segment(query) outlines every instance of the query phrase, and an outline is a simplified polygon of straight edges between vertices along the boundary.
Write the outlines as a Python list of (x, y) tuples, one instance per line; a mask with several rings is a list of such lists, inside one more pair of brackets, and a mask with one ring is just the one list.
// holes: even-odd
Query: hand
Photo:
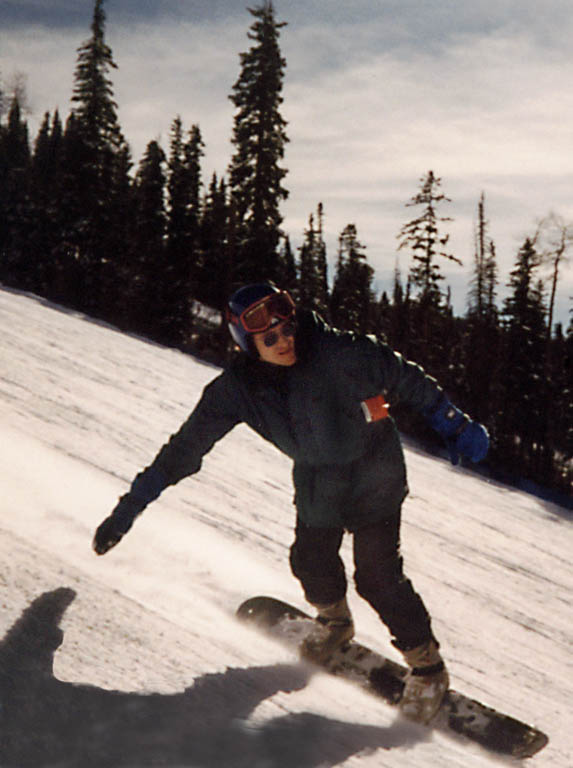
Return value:
[(120, 541), (123, 536), (122, 532), (118, 530), (114, 516), (109, 516), (100, 524), (96, 531), (92, 544), (94, 551), (99, 555), (103, 555), (116, 545)]
[(449, 450), (451, 463), (456, 466), (459, 462), (460, 456), (468, 459), (475, 463), (484, 459), (487, 454), (489, 446), (489, 437), (486, 429), (480, 424), (472, 420), (444, 397), (443, 397), (430, 413), (425, 413), (430, 424), (444, 439)]
[(142, 512), (148, 502), (136, 497), (131, 492), (121, 496), (111, 515), (103, 521), (97, 529), (92, 543), (92, 547), (97, 554), (101, 555), (113, 548), (130, 529), (136, 517)]
[(472, 420), (468, 420), (460, 433), (455, 437), (446, 441), (449, 449), (451, 462), (454, 466), (458, 464), (461, 456), (470, 460), (475, 463), (482, 461), (487, 455), (489, 447), (489, 437), (486, 429), (480, 424)]

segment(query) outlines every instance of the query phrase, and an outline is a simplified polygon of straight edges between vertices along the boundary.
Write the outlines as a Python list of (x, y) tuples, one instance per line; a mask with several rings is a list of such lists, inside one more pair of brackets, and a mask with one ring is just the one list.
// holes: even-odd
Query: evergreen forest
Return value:
[[(482, 470), (497, 479), (546, 492), (569, 507), (573, 498), (573, 316), (567, 328), (554, 321), (556, 296), (573, 242), (573, 225), (552, 213), (538, 223), (518, 250), (510, 275), (499, 275), (495, 244), (489, 235), (485, 194), (477, 200), (472, 277), (465, 316), (455, 316), (442, 272), (445, 262), (462, 263), (449, 249), (447, 204), (442, 178), (422, 169), (418, 187), (405, 206), (405, 224), (397, 235), (398, 249), (407, 255), (411, 266), (404, 276), (396, 269), (393, 290), (375, 295), (375, 276), (355, 224), (349, 223), (338, 236), (338, 251), (331, 259), (333, 275), (329, 276), (322, 204), (318, 201), (295, 253), (282, 226), (281, 205), (288, 195), (285, 155), (288, 127), (280, 112), (286, 63), (278, 44), (282, 27), (269, 0), (249, 10), (248, 50), (239, 54), (239, 74), (228, 95), (234, 107), (231, 157), (225, 173), (204, 180), (201, 169), (205, 146), (199, 123), (185, 126), (180, 116), (172, 116), (168, 148), (152, 139), (136, 167), (119, 122), (112, 77), (116, 64), (106, 38), (105, 0), (95, 0), (90, 34), (78, 48), (70, 113), (64, 116), (56, 110), (46, 113), (37, 135), (30, 138), (21, 91), (0, 89), (0, 282), (7, 287), (30, 292), (142, 336), (223, 363), (232, 352), (222, 313), (227, 296), (241, 283), (266, 279), (288, 289), (299, 303), (317, 311), (338, 328), (377, 335), (436, 377), (454, 402), (488, 427), (493, 446)], [(395, 407), (394, 413), (401, 429), (432, 446), (433, 438), (418, 418)], [(502, 280), (508, 298), (497, 300)]]

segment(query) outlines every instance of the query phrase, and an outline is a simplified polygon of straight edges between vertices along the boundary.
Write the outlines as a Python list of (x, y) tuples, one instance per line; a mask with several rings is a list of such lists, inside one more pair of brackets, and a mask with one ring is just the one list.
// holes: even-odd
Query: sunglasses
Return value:
[(275, 330), (271, 330), (263, 336), (262, 340), (265, 347), (269, 348), (273, 346), (278, 342), (280, 335), (284, 336), (286, 338), (294, 337), (296, 330), (296, 321), (291, 320)]
[(290, 319), (294, 313), (295, 309), (294, 301), (286, 290), (272, 294), (244, 310), (239, 317), (239, 322), (247, 333), (259, 333), (269, 329), (274, 319), (285, 320)]

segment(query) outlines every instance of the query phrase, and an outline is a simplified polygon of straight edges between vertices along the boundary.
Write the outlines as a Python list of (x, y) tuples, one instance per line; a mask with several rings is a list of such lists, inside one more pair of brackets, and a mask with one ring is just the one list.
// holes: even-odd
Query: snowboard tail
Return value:
[[(519, 758), (531, 757), (542, 749), (548, 742), (547, 735), (535, 728), (453, 690), (448, 690), (439, 712), (430, 724), (432, 728), (462, 736), (493, 752)], [(332, 656), (319, 666), (327, 672), (355, 683), (375, 696), (394, 706), (399, 703), (408, 669), (404, 666), (359, 643), (352, 641), (335, 652)], [(297, 652), (303, 640), (315, 625), (315, 620), (301, 610), (274, 598), (260, 596), (244, 601), (237, 611), (238, 618), (253, 625)]]

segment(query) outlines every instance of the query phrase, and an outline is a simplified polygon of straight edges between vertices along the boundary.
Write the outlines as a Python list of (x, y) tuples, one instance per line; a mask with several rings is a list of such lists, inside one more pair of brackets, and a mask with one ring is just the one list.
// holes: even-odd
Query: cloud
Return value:
[(245, 30), (243, 25), (196, 25), (188, 23), (175, 25), (164, 23), (152, 26), (140, 25), (133, 29), (123, 28), (120, 34), (116, 32), (116, 41), (110, 36), (113, 50), (121, 50), (120, 68), (114, 77), (116, 98), (120, 107), (120, 119), (126, 127), (125, 132), (138, 158), (149, 140), (159, 137), (165, 141), (173, 119), (180, 114), (185, 127), (198, 122), (202, 130), (208, 156), (206, 165), (220, 174), (225, 172), (229, 157), (233, 107), (228, 97), (239, 70), (238, 52), (245, 43)]
[(54, 29), (76, 28), (82, 26), (89, 31), (89, 25), (93, 11), (93, 1), (85, 0), (52, 0), (49, 4), (43, 0), (2, 0), (2, 16), (4, 29), (21, 29), (31, 26), (39, 26)]
[[(573, 117), (573, 98), (569, 86), (571, 62), (548, 62), (526, 40), (501, 38), (461, 41), (438, 57), (420, 54), (404, 62), (389, 54), (382, 53), (334, 72), (324, 71), (306, 82), (286, 83), (285, 111), (295, 131), (308, 143), (323, 141), (352, 153), (354, 147), (380, 153), (380, 160), (390, 161), (392, 167), (409, 173), (411, 167), (424, 168), (429, 161), (428, 154), (441, 157), (444, 172), (480, 172), (486, 160), (501, 173), (522, 170), (524, 154), (529, 165), (539, 170), (561, 172), (569, 142), (567, 124)], [(307, 69), (314, 72), (313, 60), (307, 61)], [(300, 59), (305, 55), (302, 47), (297, 53)], [(565, 161), (573, 164), (573, 157)]]
[[(443, 190), (453, 200), (442, 212), (455, 220), (449, 225), (452, 249), (467, 265), (464, 269), (444, 264), (444, 273), (458, 286), (456, 309), (463, 310), (472, 261), (474, 223), (479, 196), (484, 190), (491, 233), (499, 252), (501, 280), (505, 283), (522, 240), (535, 229), (536, 220), (552, 209), (573, 221), (570, 187), (573, 159), (570, 130), (573, 119), (573, 94), (571, 90), (573, 10), (568, 3), (550, 0), (540, 15), (537, 0), (500, 0), (461, 5), (458, 1), (388, 0), (373, 9), (372, 0), (357, 0), (351, 6), (338, 1), (276, 2), (276, 16), (289, 22), (281, 31), (280, 45), (287, 62), (282, 113), (288, 121), (289, 142), (285, 162), (290, 197), (283, 208), (285, 227), (297, 247), (317, 202), (323, 202), (330, 261), (335, 263), (338, 234), (352, 221), (379, 276), (391, 276), (396, 262), (396, 234), (414, 212), (404, 207), (417, 190), (420, 177), (430, 169), (443, 178)], [(170, 123), (180, 114), (185, 127), (199, 123), (206, 146), (203, 175), (224, 174), (230, 160), (233, 108), (228, 96), (239, 73), (239, 53), (251, 47), (246, 35), (252, 20), (242, 0), (220, 0), (205, 19), (205, 3), (168, 1), (140, 3), (117, 0), (105, 5), (108, 17), (107, 36), (119, 68), (113, 75), (121, 125), (137, 163), (149, 141), (159, 139), (167, 151)], [(44, 111), (58, 106), (65, 115), (72, 89), (77, 47), (89, 35), (92, 2), (82, 29), (54, 30), (35, 25), (0, 35), (4, 78), (16, 69), (28, 73), (28, 89), (36, 127)], [(566, 318), (567, 299), (573, 292), (571, 269), (561, 284), (562, 317)], [(409, 269), (407, 254), (399, 255), (404, 273)]]
[[(534, 231), (537, 219), (553, 207), (573, 220), (573, 209), (568, 189), (573, 160), (569, 127), (573, 120), (573, 97), (569, 88), (572, 58), (540, 47), (535, 36), (522, 33), (509, 37), (506, 30), (496, 35), (461, 35), (441, 50), (419, 50), (404, 58), (401, 52), (353, 53), (346, 67), (323, 71), (308, 80), (295, 76), (286, 86), (285, 110), (292, 142), (288, 157), (292, 169), (289, 179), (306, 198), (324, 202), (327, 222), (336, 223), (338, 232), (347, 221), (357, 222), (361, 238), (369, 247), (369, 257), (380, 273), (391, 274), (395, 263), (395, 235), (413, 213), (403, 207), (417, 190), (419, 177), (431, 168), (444, 179), (444, 190), (454, 202), (442, 212), (456, 219), (449, 227), (453, 249), (468, 265), (463, 271), (466, 286), (471, 275), (474, 218), (480, 193), (485, 190), (492, 237), (496, 238), (504, 282), (524, 237)], [(306, 28), (286, 60), (297, 60), (297, 72), (314, 72), (323, 55), (308, 44), (313, 32)], [(443, 265), (448, 278), (459, 283), (459, 267)], [(464, 292), (457, 306), (463, 308)]]
[[(127, 24), (132, 25), (142, 22), (153, 22), (165, 20), (200, 23), (232, 18), (245, 15), (245, 3), (239, 0), (153, 0), (107, 0), (102, 7), (111, 24)], [(95, 0), (6, 0), (1, 0), (3, 27), (14, 29), (30, 26), (40, 26), (47, 29), (83, 29), (88, 31), (92, 19)]]
[(2, 51), (2, 80), (5, 84), (17, 73), (24, 73), (27, 77), (28, 102), (31, 110), (31, 127), (37, 129), (44, 111), (60, 107), (62, 115), (66, 115), (72, 90), (77, 47), (80, 43), (75, 36), (66, 31), (52, 31), (48, 34), (40, 27), (27, 27), (17, 32), (0, 31), (0, 43)]

